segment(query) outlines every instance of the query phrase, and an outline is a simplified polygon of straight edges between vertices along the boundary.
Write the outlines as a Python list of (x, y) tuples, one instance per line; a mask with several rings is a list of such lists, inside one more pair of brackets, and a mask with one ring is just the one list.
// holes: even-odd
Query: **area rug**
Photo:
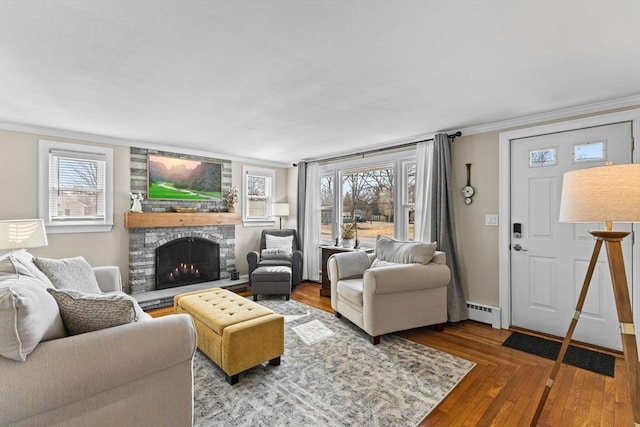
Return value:
[[(267, 299), (258, 302), (285, 316), (285, 352), (278, 367), (265, 363), (242, 373), (238, 383), (232, 387), (225, 381), (223, 372), (201, 352), (197, 352), (194, 361), (194, 386), (195, 426), (414, 426), (420, 423), (456, 386), (476, 364), (394, 335), (384, 335), (379, 345), (373, 346), (365, 333), (345, 319), (337, 319), (333, 315), (291, 300)], [(302, 325), (307, 325), (296, 330), (307, 330), (300, 335), (293, 330)]]
[[(563, 363), (594, 372), (612, 377), (614, 377), (615, 363), (615, 358), (611, 355), (574, 346), (570, 344), (563, 360)], [(522, 351), (549, 359), (556, 360), (559, 354), (562, 343), (545, 339), (540, 337), (524, 334), (517, 332), (512, 332), (510, 336), (503, 342), (503, 346), (516, 349)]]

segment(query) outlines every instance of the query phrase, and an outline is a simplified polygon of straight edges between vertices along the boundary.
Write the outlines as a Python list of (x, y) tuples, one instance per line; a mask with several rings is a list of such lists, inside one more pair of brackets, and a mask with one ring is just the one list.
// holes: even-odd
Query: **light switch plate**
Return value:
[(487, 214), (485, 217), (485, 225), (490, 226), (498, 226), (498, 215), (496, 214)]

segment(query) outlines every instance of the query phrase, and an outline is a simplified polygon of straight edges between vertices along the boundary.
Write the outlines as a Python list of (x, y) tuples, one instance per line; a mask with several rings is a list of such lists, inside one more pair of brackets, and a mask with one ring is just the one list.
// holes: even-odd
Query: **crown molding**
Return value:
[(549, 121), (561, 120), (582, 115), (598, 113), (621, 108), (640, 106), (640, 94), (626, 97), (566, 108), (506, 120), (497, 122), (462, 128), (460, 130), (464, 136), (496, 131), (503, 131), (508, 129), (537, 124)]
[(2, 121), (0, 124), (0, 130), (23, 132), (37, 134), (43, 137), (52, 137), (65, 138), (89, 142), (121, 146), (142, 148), (197, 156), (224, 159), (245, 163), (271, 167), (288, 168), (292, 166), (288, 163), (274, 162), (246, 157), (242, 157), (219, 153), (171, 146), (117, 137), (113, 137), (102, 135), (54, 128)]

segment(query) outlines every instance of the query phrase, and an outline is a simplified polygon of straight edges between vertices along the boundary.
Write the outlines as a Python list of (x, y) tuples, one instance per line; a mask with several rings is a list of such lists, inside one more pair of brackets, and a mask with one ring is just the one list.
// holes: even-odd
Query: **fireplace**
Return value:
[(196, 237), (183, 237), (168, 242), (156, 248), (156, 266), (155, 270), (156, 280), (156, 289), (163, 289), (216, 280), (220, 280), (220, 244), (207, 239)]

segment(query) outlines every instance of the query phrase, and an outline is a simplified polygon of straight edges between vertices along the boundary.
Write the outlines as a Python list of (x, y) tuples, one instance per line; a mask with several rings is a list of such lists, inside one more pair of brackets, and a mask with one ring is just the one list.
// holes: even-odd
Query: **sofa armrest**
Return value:
[(292, 271), (292, 286), (299, 284), (302, 280), (303, 271), (302, 273), (303, 266), (303, 255), (302, 251), (298, 250), (294, 250), (291, 257)]
[(123, 289), (121, 276), (120, 272), (119, 267), (115, 266), (104, 266), (100, 267), (92, 267), (97, 281), (100, 288), (104, 293), (118, 291), (122, 291)]
[(446, 253), (441, 251), (436, 251), (433, 258), (431, 262), (437, 264), (442, 264), (446, 265)]
[(192, 319), (187, 315), (171, 315), (156, 319), (134, 323), (40, 343), (28, 357), (26, 362), (18, 362), (0, 357), (0, 390), (0, 426), (72, 403), (162, 371), (191, 359), (196, 349), (196, 334)]
[(430, 263), (426, 265), (413, 263), (373, 268), (366, 271), (363, 277), (363, 294), (382, 294), (413, 291), (428, 289), (447, 286), (451, 277), (450, 269), (445, 265)]

